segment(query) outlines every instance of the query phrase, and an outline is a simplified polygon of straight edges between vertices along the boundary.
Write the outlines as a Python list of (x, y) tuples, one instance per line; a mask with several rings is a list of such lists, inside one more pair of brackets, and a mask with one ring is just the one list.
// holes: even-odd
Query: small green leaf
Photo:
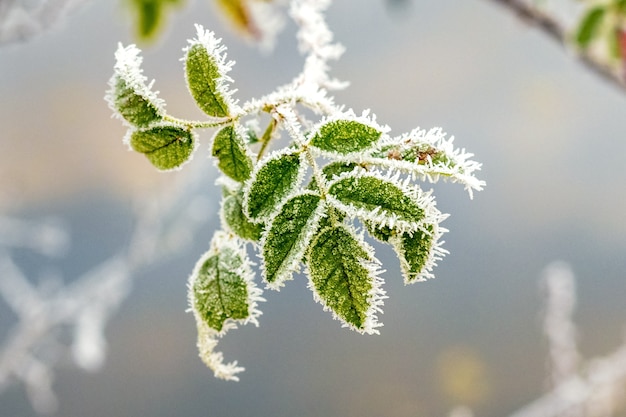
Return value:
[(254, 174), (244, 192), (244, 208), (247, 214), (250, 219), (259, 221), (269, 217), (273, 213), (280, 208), (280, 204), (295, 187), (300, 179), (301, 162), (300, 157), (297, 153), (284, 153), (282, 154), (276, 154), (268, 157), (258, 170)]
[(247, 148), (242, 137), (234, 126), (226, 126), (217, 132), (213, 140), (212, 155), (218, 159), (218, 166), (221, 171), (229, 177), (238, 182), (243, 182), (249, 178), (252, 170), (252, 160), (247, 152)]
[(382, 132), (372, 127), (354, 120), (335, 120), (323, 125), (313, 137), (311, 141), (312, 145), (324, 151), (333, 152), (344, 154), (361, 151), (370, 147), (381, 137)]
[(265, 279), (272, 287), (277, 288), (281, 286), (284, 281), (291, 279), (293, 272), (297, 270), (300, 262), (315, 232), (321, 218), (320, 207), (320, 196), (313, 194), (299, 194), (290, 199), (282, 206), (281, 210), (274, 218), (270, 227), (263, 240), (263, 260)]
[(426, 231), (420, 230), (415, 231), (412, 235), (405, 233), (398, 237), (397, 247), (398, 251), (398, 256), (402, 258), (401, 266), (407, 283), (413, 282), (418, 280), (427, 265), (431, 255), (431, 250), (433, 246), (433, 226), (429, 225), (426, 229)]
[(316, 295), (316, 299), (333, 312), (335, 316), (343, 321), (350, 327), (358, 331), (368, 333), (376, 333), (375, 327), (379, 326), (373, 313), (380, 311), (379, 307), (382, 303), (383, 293), (378, 287), (379, 283), (376, 278), (376, 273), (371, 264), (373, 257), (366, 248), (364, 242), (360, 241), (348, 230), (342, 226), (323, 229), (315, 238), (309, 250), (307, 262), (310, 274), (311, 283)]
[(377, 227), (388, 226), (395, 228), (398, 223), (409, 229), (415, 229), (417, 225), (424, 217), (424, 212), (416, 199), (391, 181), (367, 174), (361, 175), (357, 174), (353, 175), (348, 174), (341, 178), (332, 182), (329, 188), (329, 194), (337, 200), (331, 201), (350, 215), (362, 218), (363, 220), (373, 222)]
[(158, 105), (148, 97), (137, 92), (135, 89), (131, 88), (125, 79), (116, 75), (112, 82), (113, 88), (111, 99), (112, 106), (127, 122), (136, 127), (143, 128), (147, 127), (154, 123), (161, 121), (163, 117), (161, 110)]
[(205, 45), (197, 43), (191, 45), (188, 49), (185, 62), (188, 87), (192, 95), (200, 109), (210, 116), (217, 117), (226, 117), (230, 116), (230, 109), (223, 92), (218, 88), (219, 80), (225, 75), (220, 72), (220, 68), (215, 58), (209, 54)]
[(587, 47), (596, 36), (606, 13), (605, 7), (601, 6), (589, 9), (579, 24), (576, 36), (577, 45), (583, 48)]
[(244, 263), (241, 257), (230, 248), (224, 248), (202, 259), (193, 284), (193, 296), (194, 310), (199, 312), (204, 322), (214, 330), (221, 331), (224, 323), (227, 319), (242, 320), (248, 317), (248, 298), (246, 281), (238, 271)]
[(133, 132), (130, 137), (130, 145), (136, 151), (144, 154), (155, 167), (161, 170), (170, 170), (179, 167), (190, 159), (192, 153), (195, 147), (193, 134), (185, 129), (175, 126), (159, 126), (144, 130), (137, 130)]
[(259, 241), (264, 225), (250, 222), (243, 212), (242, 203), (243, 198), (242, 193), (237, 193), (235, 194), (224, 197), (222, 204), (222, 216), (227, 227), (240, 237), (247, 240), (255, 242)]

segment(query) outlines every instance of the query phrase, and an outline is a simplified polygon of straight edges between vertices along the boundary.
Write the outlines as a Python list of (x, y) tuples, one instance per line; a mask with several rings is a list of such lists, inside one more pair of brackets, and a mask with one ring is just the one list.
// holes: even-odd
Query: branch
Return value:
[[(515, 14), (524, 22), (537, 28), (553, 40), (568, 50), (570, 33), (558, 20), (526, 1), (520, 0), (491, 0)], [(600, 58), (585, 50), (577, 50), (575, 53), (580, 61), (590, 70), (600, 77), (612, 84), (626, 91), (626, 81), (623, 74), (620, 70), (615, 68), (604, 62)]]

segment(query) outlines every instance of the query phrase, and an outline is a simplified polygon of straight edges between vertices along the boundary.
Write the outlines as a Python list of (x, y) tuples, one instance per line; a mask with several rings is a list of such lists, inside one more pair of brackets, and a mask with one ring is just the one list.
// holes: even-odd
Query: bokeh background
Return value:
[[(470, 201), (461, 187), (446, 183), (435, 188), (440, 210), (450, 213), (445, 247), (452, 253), (437, 267), (435, 281), (404, 287), (393, 252), (383, 247), (376, 247), (386, 266), (386, 299), (381, 336), (362, 336), (344, 329), (314, 302), (301, 275), (278, 293), (266, 291), (260, 328), (248, 327), (232, 332), (219, 344), (228, 358), (236, 358), (247, 368), (238, 384), (216, 380), (196, 356), (194, 319), (186, 310), (186, 279), (199, 255), (205, 251), (217, 218), (219, 194), (212, 173), (205, 180), (211, 218), (182, 256), (156, 263), (139, 276), (128, 299), (107, 328), (108, 354), (104, 368), (95, 374), (63, 367), (53, 385), (60, 399), (59, 416), (229, 416), (248, 417), (273, 416), (442, 416), (459, 403), (470, 406), (479, 416), (505, 416), (540, 395), (546, 388), (546, 348), (541, 331), (542, 294), (538, 287), (543, 268), (556, 258), (570, 263), (577, 276), (579, 300), (575, 320), (579, 324), (581, 352), (587, 357), (606, 354), (623, 341), (626, 287), (626, 94), (580, 67), (568, 52), (486, 0), (415, 0), (393, 7), (382, 1), (345, 0), (336, 2), (328, 12), (329, 25), (348, 52), (333, 67), (333, 74), (352, 85), (336, 95), (338, 101), (359, 111), (370, 107), (395, 132), (441, 126), (482, 162), (487, 188)], [(103, 101), (118, 42), (134, 43), (128, 17), (119, 1), (91, 0), (50, 31), (27, 42), (0, 47), (0, 208), (4, 214), (26, 218), (54, 216), (63, 220), (72, 233), (72, 244), (65, 258), (52, 261), (16, 254), (16, 261), (35, 276), (52, 271), (66, 277), (74, 277), (127, 245), (132, 227), (131, 202), (173, 182), (180, 173), (157, 174), (140, 155), (128, 152), (121, 142), (125, 130)], [(234, 35), (209, 2), (197, 0), (173, 15), (159, 41), (144, 50), (144, 69), (172, 114), (193, 117), (198, 114), (184, 84), (180, 50), (195, 33), (193, 22), (215, 30), (229, 48), (228, 57), (238, 62), (231, 74), (242, 100), (261, 95), (292, 78), (301, 67), (292, 24), (288, 24), (271, 52), (261, 52)], [(17, 417), (35, 416), (22, 388), (15, 386), (0, 394), (0, 416)], [(0, 336), (6, 335), (11, 316), (6, 308), (0, 311)], [(206, 164), (208, 130), (193, 164)]]

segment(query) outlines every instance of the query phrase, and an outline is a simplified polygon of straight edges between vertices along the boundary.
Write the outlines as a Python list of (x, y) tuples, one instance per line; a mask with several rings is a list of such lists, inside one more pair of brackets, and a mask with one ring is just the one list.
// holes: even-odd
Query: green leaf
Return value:
[(435, 238), (434, 233), (434, 226), (429, 225), (423, 230), (416, 230), (412, 235), (408, 233), (403, 233), (392, 240), (397, 253), (401, 261), (401, 267), (406, 283), (410, 283), (423, 280), (423, 274), (432, 263), (433, 251), (433, 247)]
[(380, 312), (380, 307), (384, 293), (379, 287), (375, 271), (371, 264), (373, 257), (364, 242), (360, 241), (348, 230), (342, 226), (322, 230), (315, 238), (310, 248), (307, 261), (312, 285), (316, 295), (316, 299), (333, 312), (335, 316), (352, 328), (358, 331), (368, 333), (376, 333), (375, 327), (380, 325), (376, 323), (375, 312)]
[(145, 95), (141, 94), (131, 87), (124, 78), (116, 75), (112, 81), (113, 87), (113, 91), (111, 91), (111, 105), (127, 122), (136, 127), (140, 128), (144, 128), (162, 120), (163, 116), (159, 105), (150, 98)]
[(242, 203), (243, 196), (241, 192), (224, 197), (222, 204), (222, 216), (227, 227), (240, 237), (247, 240), (255, 242), (259, 241), (264, 226), (261, 224), (250, 222), (243, 212)]
[(179, 167), (190, 159), (192, 153), (195, 147), (193, 134), (185, 129), (175, 126), (159, 126), (144, 130), (137, 130), (133, 132), (130, 137), (130, 146), (136, 151), (144, 154), (155, 167), (161, 170), (170, 170)]
[(378, 227), (389, 226), (393, 228), (399, 227), (409, 230), (415, 230), (418, 224), (424, 217), (424, 212), (416, 198), (389, 180), (383, 179), (373, 175), (365, 174), (361, 175), (357, 173), (353, 175), (348, 174), (341, 178), (332, 182), (329, 188), (329, 194), (335, 198), (329, 201), (352, 216), (358, 217), (365, 221), (371, 222)]
[(200, 109), (210, 116), (217, 117), (229, 117), (231, 111), (224, 94), (218, 86), (220, 82), (219, 80), (224, 76), (221, 72), (216, 58), (209, 54), (205, 45), (198, 43), (191, 45), (188, 49), (186, 57), (186, 74), (188, 86), (192, 95)]
[(263, 252), (264, 277), (271, 287), (278, 288), (287, 280), (292, 279), (292, 273), (297, 270), (300, 262), (317, 228), (321, 217), (320, 208), (320, 196), (313, 194), (299, 194), (285, 202), (280, 211), (274, 218), (270, 227), (262, 242)]
[(582, 18), (577, 30), (576, 37), (577, 45), (583, 48), (587, 47), (596, 36), (603, 21), (606, 11), (605, 7), (600, 6), (589, 9), (583, 18)]
[(296, 186), (300, 179), (301, 162), (300, 157), (297, 153), (286, 153), (282, 154), (276, 154), (268, 157), (258, 170), (254, 174), (244, 192), (244, 208), (249, 218), (253, 220), (261, 221), (267, 218), (279, 208), (281, 203)]
[(136, 31), (140, 40), (145, 41), (150, 41), (154, 39), (163, 26), (164, 16), (171, 5), (181, 5), (183, 0), (131, 0), (127, 2), (132, 7), (136, 20)]
[(340, 154), (346, 154), (361, 151), (370, 147), (381, 137), (382, 132), (372, 127), (354, 120), (335, 120), (322, 125), (311, 141), (311, 145), (328, 152), (336, 152)]
[(208, 326), (217, 331), (221, 331), (225, 321), (229, 319), (242, 320), (249, 316), (247, 283), (240, 271), (244, 261), (238, 253), (227, 247), (216, 251), (210, 251), (205, 257), (200, 260), (199, 267), (195, 272), (195, 277), (192, 288), (193, 294), (193, 307)]
[(243, 182), (249, 178), (252, 170), (252, 160), (247, 152), (247, 148), (242, 137), (234, 126), (226, 126), (217, 132), (213, 140), (212, 155), (218, 159), (218, 167), (224, 174), (236, 181)]

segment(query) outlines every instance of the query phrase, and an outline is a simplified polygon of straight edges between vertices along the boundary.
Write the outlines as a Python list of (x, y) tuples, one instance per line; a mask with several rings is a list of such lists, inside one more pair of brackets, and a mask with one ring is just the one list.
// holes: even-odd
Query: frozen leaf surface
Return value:
[(380, 282), (373, 263), (374, 259), (368, 247), (359, 239), (343, 226), (325, 228), (315, 238), (308, 253), (308, 264), (312, 286), (315, 292), (317, 300), (334, 313), (335, 317), (340, 319), (349, 327), (363, 333), (377, 333), (375, 328), (381, 325), (376, 322), (375, 313), (380, 312), (384, 292), (379, 287)]
[(400, 227), (408, 230), (415, 229), (424, 216), (424, 211), (419, 205), (417, 199), (391, 181), (373, 175), (353, 174), (348, 174), (332, 182), (328, 192), (334, 198), (333, 202), (348, 213), (373, 223), (380, 227), (387, 226), (393, 228)]
[(344, 154), (361, 151), (370, 147), (381, 137), (382, 132), (370, 126), (355, 120), (334, 120), (321, 126), (317, 133), (313, 137), (311, 141), (312, 145), (324, 151)]
[(268, 232), (263, 241), (263, 262), (266, 282), (272, 287), (276, 288), (282, 285), (285, 280), (291, 279), (292, 273), (296, 271), (316, 229), (321, 216), (320, 209), (320, 196), (313, 194), (302, 194), (294, 197), (287, 201), (273, 220)]
[(247, 218), (243, 212), (242, 201), (242, 193), (236, 193), (238, 194), (228, 196), (223, 199), (222, 208), (222, 213), (223, 219), (229, 229), (242, 238), (251, 241), (256, 242), (260, 239), (263, 228), (262, 224), (254, 223)]
[(213, 141), (212, 156), (217, 157), (219, 169), (226, 175), (236, 181), (243, 182), (249, 178), (252, 170), (252, 161), (245, 144), (242, 136), (234, 126), (226, 126), (216, 133)]
[(290, 153), (276, 154), (269, 156), (253, 176), (247, 188), (244, 203), (244, 207), (249, 217), (254, 220), (261, 220), (268, 217), (279, 208), (280, 204), (295, 187), (300, 179), (301, 163), (300, 157), (297, 153), (289, 152)]
[(226, 74), (231, 70), (232, 62), (226, 62), (225, 47), (220, 44), (220, 40), (215, 38), (213, 32), (204, 30), (201, 25), (196, 25), (197, 33), (197, 39), (191, 40), (189, 46), (186, 50), (185, 64), (186, 76), (189, 89), (199, 108), (209, 116), (218, 117), (229, 117), (233, 111), (235, 106), (230, 96), (232, 92), (228, 90), (227, 83), (230, 79)]
[(169, 170), (177, 168), (189, 160), (195, 148), (195, 141), (192, 133), (182, 128), (175, 126), (158, 126), (144, 130), (138, 130), (131, 133), (130, 138), (130, 146), (136, 151), (144, 154), (155, 167), (161, 170)]

